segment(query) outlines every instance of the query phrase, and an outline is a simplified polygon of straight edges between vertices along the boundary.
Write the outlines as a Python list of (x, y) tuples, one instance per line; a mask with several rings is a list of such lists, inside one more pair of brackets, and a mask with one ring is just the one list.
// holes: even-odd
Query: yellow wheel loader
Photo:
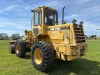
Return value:
[(24, 57), (26, 52), (31, 52), (32, 63), (36, 69), (40, 70), (41, 71), (45, 71), (49, 69), (53, 65), (55, 57), (56, 59), (60, 59), (66, 61), (71, 61), (85, 55), (87, 47), (87, 46), (84, 34), (83, 26), (83, 22), (80, 22), (80, 24), (76, 24), (76, 20), (74, 19), (73, 18), (72, 23), (66, 23), (64, 20), (64, 9), (63, 7), (62, 16), (62, 24), (58, 24), (58, 14), (57, 10), (54, 9), (49, 7), (44, 6), (40, 6), (42, 7), (39, 7), (34, 10), (32, 10), (33, 15), (32, 18), (32, 29), (30, 30), (25, 30), (25, 32), (23, 40), (19, 41), (18, 40), (14, 43), (13, 44), (11, 40), (10, 43), (10, 51), (12, 51), (14, 45), (15, 52), (17, 57), (22, 58)]

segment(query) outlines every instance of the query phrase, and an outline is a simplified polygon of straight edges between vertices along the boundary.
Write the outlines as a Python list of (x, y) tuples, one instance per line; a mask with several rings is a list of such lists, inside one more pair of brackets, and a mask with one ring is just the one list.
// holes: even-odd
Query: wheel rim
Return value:
[(36, 64), (40, 64), (42, 61), (42, 53), (40, 49), (38, 48), (36, 48), (34, 52), (34, 55), (33, 56)]
[(19, 45), (16, 45), (16, 52), (18, 55), (19, 51)]

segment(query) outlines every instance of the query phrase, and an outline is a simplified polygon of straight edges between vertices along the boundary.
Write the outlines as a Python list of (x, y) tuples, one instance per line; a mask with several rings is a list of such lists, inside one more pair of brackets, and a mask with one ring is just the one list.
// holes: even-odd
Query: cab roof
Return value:
[(57, 10), (47, 6), (41, 6), (37, 8), (34, 10), (38, 10), (40, 8), (47, 8), (54, 11), (58, 11)]

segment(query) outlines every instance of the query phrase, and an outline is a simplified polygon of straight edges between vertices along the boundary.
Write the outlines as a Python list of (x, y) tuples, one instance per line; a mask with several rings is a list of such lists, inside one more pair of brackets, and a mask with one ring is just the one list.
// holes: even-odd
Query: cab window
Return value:
[(42, 11), (40, 10), (38, 11), (34, 11), (33, 14), (33, 25), (38, 26), (36, 25), (41, 25), (42, 23)]
[(57, 23), (57, 12), (49, 9), (47, 8), (45, 8), (45, 24), (48, 25), (53, 26), (56, 21)]

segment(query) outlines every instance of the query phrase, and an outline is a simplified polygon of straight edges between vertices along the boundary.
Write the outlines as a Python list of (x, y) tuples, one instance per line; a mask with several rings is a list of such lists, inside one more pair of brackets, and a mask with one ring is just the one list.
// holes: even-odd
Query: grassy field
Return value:
[(27, 54), (27, 55), (24, 59), (16, 57), (16, 55), (15, 54), (11, 54), (8, 52), (9, 46), (9, 39), (8, 41), (4, 40), (3, 42), (1, 39), (0, 44), (0, 75), (100, 75), (100, 38), (98, 41), (98, 39), (96, 40), (89, 40), (87, 41), (88, 45), (88, 50), (86, 55), (81, 58), (75, 60), (70, 62), (65, 62), (60, 60), (56, 60), (55, 62), (55, 66), (48, 71), (46, 72), (41, 72), (35, 69), (31, 63), (31, 59), (29, 54)]

